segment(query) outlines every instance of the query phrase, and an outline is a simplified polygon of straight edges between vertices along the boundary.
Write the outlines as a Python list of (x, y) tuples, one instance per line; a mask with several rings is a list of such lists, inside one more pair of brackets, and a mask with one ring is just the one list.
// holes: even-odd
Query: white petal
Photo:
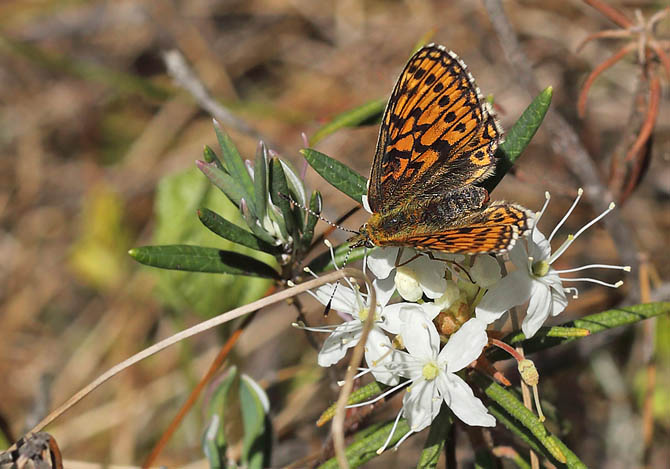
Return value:
[(421, 256), (409, 264), (415, 271), (421, 288), (428, 298), (435, 299), (441, 297), (445, 290), (448, 283), (445, 278), (446, 268), (446, 263), (438, 260), (432, 260), (426, 256)]
[(428, 312), (432, 313), (434, 311), (428, 307), (428, 309), (421, 305), (414, 303), (403, 303), (391, 304), (385, 308), (383, 313), (384, 319), (380, 327), (392, 334), (400, 334), (405, 327), (406, 322), (417, 322), (428, 320), (432, 320), (435, 316), (429, 316)]
[(551, 247), (546, 237), (536, 228), (533, 232), (533, 236), (532, 243), (529, 250), (529, 255), (533, 257), (535, 261), (537, 261), (542, 259), (547, 260), (551, 255)]
[(372, 273), (379, 279), (387, 279), (395, 267), (395, 263), (397, 258), (398, 252), (400, 248), (394, 247), (390, 247), (388, 248), (381, 248), (375, 249), (367, 256), (367, 266)]
[(551, 315), (556, 316), (565, 310), (568, 303), (568, 299), (563, 290), (557, 290), (552, 288), (552, 306)]
[(391, 298), (395, 290), (395, 284), (393, 276), (391, 276), (384, 279), (374, 279), (373, 284), (377, 297), (377, 303), (382, 306), (386, 306)]
[(528, 270), (528, 245), (532, 244), (532, 240), (531, 240), (526, 237), (525, 238), (519, 239), (509, 253), (510, 259), (513, 263), (517, 269)]
[(442, 402), (441, 396), (438, 392), (436, 380), (428, 381), (421, 379), (411, 384), (403, 399), (403, 411), (411, 430), (417, 432), (430, 425), (439, 412)]
[(338, 283), (334, 296), (333, 293), (336, 284), (326, 284), (315, 289), (315, 294), (317, 298), (323, 305), (327, 305), (332, 299), (331, 306), (333, 310), (356, 316), (358, 316), (358, 303), (362, 301), (359, 292), (355, 292), (350, 288), (340, 283)]
[(440, 391), (446, 403), (458, 418), (468, 425), (492, 427), (496, 424), (495, 418), (490, 415), (480, 399), (474, 396), (472, 389), (461, 378), (454, 374), (447, 373), (441, 375), (437, 378)]
[(403, 342), (407, 351), (413, 358), (427, 361), (433, 360), (437, 357), (440, 345), (439, 336), (435, 326), (432, 321), (412, 315), (410, 321), (405, 321), (403, 327), (402, 334)]
[(485, 294), (476, 309), (476, 316), (488, 323), (495, 321), (506, 311), (512, 307), (524, 303), (530, 297), (533, 280), (525, 270), (519, 269), (504, 277), (489, 290)]
[(501, 271), (500, 266), (496, 258), (490, 255), (478, 255), (469, 271), (470, 275), (475, 282), (475, 283), (484, 288), (488, 288), (501, 279)]
[(472, 318), (464, 323), (459, 330), (450, 337), (447, 343), (440, 352), (438, 359), (439, 364), (446, 360), (447, 367), (447, 371), (451, 373), (461, 370), (467, 366), (481, 355), (483, 349), (488, 342), (488, 337), (486, 331), (487, 324), (483, 320), (476, 318)]
[(330, 336), (325, 341), (318, 355), (318, 364), (323, 367), (327, 367), (332, 365), (344, 357), (348, 349), (356, 345), (361, 334), (362, 330), (362, 323), (356, 319), (342, 324), (336, 328)]
[(391, 340), (380, 330), (374, 327), (370, 332), (365, 347), (365, 358), (368, 365), (372, 370), (373, 375), (377, 381), (392, 386), (398, 384), (399, 380), (399, 375), (392, 371), (393, 367), (393, 357), (394, 353), (391, 348)]
[(552, 289), (547, 285), (539, 281), (534, 283), (528, 307), (527, 314), (522, 323), (522, 330), (527, 338), (531, 338), (544, 323), (551, 312), (552, 304)]
[(423, 291), (419, 282), (419, 279), (416, 271), (408, 266), (401, 266), (396, 269), (395, 284), (397, 290), (401, 297), (407, 301), (415, 302), (422, 298), (423, 294)]

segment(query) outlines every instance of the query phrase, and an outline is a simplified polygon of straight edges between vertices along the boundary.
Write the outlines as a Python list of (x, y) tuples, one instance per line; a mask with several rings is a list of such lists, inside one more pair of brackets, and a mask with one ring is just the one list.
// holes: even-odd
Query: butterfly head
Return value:
[(372, 240), (369, 232), (368, 223), (364, 223), (359, 230), (355, 235), (348, 239), (351, 248), (364, 247), (371, 248), (376, 247)]

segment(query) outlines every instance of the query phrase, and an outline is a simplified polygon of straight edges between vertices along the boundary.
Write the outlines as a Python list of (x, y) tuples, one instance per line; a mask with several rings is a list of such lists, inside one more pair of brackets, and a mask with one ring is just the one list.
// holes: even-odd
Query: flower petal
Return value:
[(377, 381), (392, 386), (398, 384), (399, 380), (399, 374), (393, 371), (394, 365), (394, 353), (391, 349), (391, 342), (387, 335), (377, 328), (373, 328), (370, 332), (365, 345), (365, 359), (373, 375)]
[(378, 248), (373, 250), (367, 257), (367, 266), (372, 273), (379, 279), (387, 279), (394, 269), (399, 249), (398, 247), (390, 247), (388, 248)]
[(450, 337), (447, 343), (442, 349), (439, 354), (438, 363), (445, 361), (447, 365), (446, 370), (451, 373), (461, 370), (467, 366), (481, 355), (482, 351), (488, 342), (488, 337), (486, 331), (487, 323), (479, 318), (472, 318), (464, 323), (459, 330)]
[(486, 293), (476, 308), (476, 316), (487, 323), (491, 323), (501, 317), (503, 313), (512, 307), (523, 303), (528, 300), (531, 294), (533, 279), (528, 275), (527, 270), (518, 269), (504, 277), (489, 290)]
[(490, 415), (480, 399), (474, 396), (472, 389), (468, 386), (466, 382), (456, 375), (451, 373), (445, 373), (439, 375), (436, 380), (441, 393), (444, 400), (457, 417), (465, 423), (472, 426), (481, 426), (492, 427), (496, 425), (496, 421), (494, 417)]
[(411, 315), (411, 320), (403, 322), (402, 339), (408, 353), (414, 358), (427, 361), (434, 360), (438, 354), (440, 343), (439, 336), (435, 326), (432, 322), (423, 317), (418, 317), (418, 315)]
[(380, 325), (381, 328), (392, 334), (399, 334), (405, 329), (405, 322), (413, 322), (425, 320), (431, 320), (435, 317), (430, 315), (434, 312), (434, 308), (430, 308), (420, 304), (403, 302), (390, 305), (384, 308), (383, 317), (383, 321)]
[(357, 343), (362, 331), (362, 323), (358, 320), (353, 320), (339, 325), (325, 341), (318, 355), (318, 364), (323, 367), (327, 367), (332, 365), (342, 359), (349, 348), (354, 347)]
[(487, 254), (476, 256), (473, 264), (469, 271), (469, 273), (475, 283), (484, 288), (489, 288), (501, 279), (501, 271), (500, 266), (495, 257)]
[(441, 297), (445, 290), (447, 285), (445, 277), (446, 267), (446, 263), (439, 260), (432, 260), (427, 256), (423, 255), (418, 258), (409, 264), (416, 273), (418, 280), (421, 288), (428, 298), (435, 299)]
[(412, 431), (417, 432), (429, 426), (439, 412), (441, 406), (442, 400), (437, 388), (437, 380), (427, 381), (423, 379), (419, 379), (411, 385), (403, 398), (403, 411)]
[(395, 291), (395, 285), (394, 278), (391, 276), (384, 279), (375, 279), (373, 282), (373, 286), (375, 290), (377, 298), (377, 303), (383, 307), (387, 305)]
[(522, 330), (527, 338), (531, 338), (543, 324), (551, 312), (552, 304), (552, 289), (547, 285), (541, 282), (534, 282), (528, 307), (527, 314), (522, 323)]

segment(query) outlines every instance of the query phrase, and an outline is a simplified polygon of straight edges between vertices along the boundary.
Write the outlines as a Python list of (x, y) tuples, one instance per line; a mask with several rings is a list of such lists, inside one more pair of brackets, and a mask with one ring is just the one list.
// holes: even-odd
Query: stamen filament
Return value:
[(578, 232), (573, 235), (569, 236), (567, 241), (550, 257), (549, 262), (550, 265), (567, 250), (572, 243), (586, 230), (605, 216), (616, 207), (613, 201), (607, 209), (588, 223), (581, 228)]
[(547, 191), (545, 191), (545, 201), (541, 210), (537, 214), (535, 218), (531, 232), (530, 238), (532, 241), (534, 233), (534, 232), (547, 207), (551, 197), (550, 193)]
[(585, 282), (598, 284), (604, 286), (614, 288), (618, 288), (625, 283), (621, 280), (613, 284), (605, 282), (600, 280), (589, 278), (561, 278), (562, 282), (569, 281), (581, 281)]
[(557, 270), (554, 272), (559, 274), (576, 272), (592, 268), (600, 268), (618, 270), (623, 270), (627, 272), (631, 270), (631, 266), (624, 266), (601, 264), (591, 264), (575, 268), (562, 270)]
[(403, 413), (403, 409), (401, 409), (398, 414), (395, 420), (392, 428), (387, 439), (383, 445), (375, 452), (379, 455), (383, 453), (390, 442), (397, 427), (399, 421)]
[(360, 407), (372, 404), (382, 399), (388, 395), (405, 386), (411, 383), (411, 381), (407, 381), (397, 385), (381, 394), (370, 400), (355, 404), (347, 405), (346, 408), (353, 408)]
[(548, 238), (548, 242), (552, 242), (551, 241), (561, 226), (562, 226), (573, 211), (581, 198), (583, 193), (583, 189), (579, 187), (577, 196), (574, 201), (570, 208), (559, 222), (555, 227)]

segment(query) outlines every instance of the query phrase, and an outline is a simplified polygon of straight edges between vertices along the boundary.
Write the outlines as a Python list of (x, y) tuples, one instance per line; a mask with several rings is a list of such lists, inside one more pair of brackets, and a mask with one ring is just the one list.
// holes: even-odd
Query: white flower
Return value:
[[(440, 338), (434, 325), (430, 320), (413, 321), (405, 323), (406, 334), (404, 335), (406, 352), (395, 350), (393, 360), (397, 364), (401, 376), (405, 377), (409, 380), (399, 386), (410, 385), (403, 399), (403, 407), (396, 420), (403, 414), (407, 419), (410, 427), (410, 432), (404, 436), (398, 445), (412, 433), (420, 431), (430, 425), (439, 412), (443, 401), (463, 423), (474, 426), (495, 426), (495, 420), (465, 381), (456, 374), (478, 358), (487, 342), (486, 323), (478, 319), (474, 318), (466, 322), (449, 340), (440, 351)], [(378, 452), (384, 451), (385, 445)]]
[(574, 209), (584, 192), (580, 189), (577, 197), (564, 217), (553, 230), (548, 239), (537, 229), (537, 223), (546, 209), (551, 196), (546, 192), (546, 201), (535, 222), (529, 239), (517, 243), (510, 252), (510, 258), (516, 269), (497, 283), (486, 293), (476, 309), (476, 316), (489, 323), (499, 319), (503, 313), (514, 306), (522, 304), (529, 300), (528, 310), (522, 324), (522, 329), (526, 337), (532, 337), (550, 315), (555, 316), (562, 312), (567, 305), (566, 292), (572, 292), (576, 295), (576, 287), (564, 288), (561, 282), (570, 281), (584, 281), (617, 288), (623, 283), (622, 281), (612, 284), (590, 278), (564, 278), (561, 274), (575, 272), (591, 268), (619, 269), (629, 271), (631, 267), (599, 264), (594, 264), (566, 270), (556, 270), (551, 266), (583, 232), (602, 218), (614, 208), (614, 204), (579, 230), (576, 234), (568, 236), (567, 240), (552, 255), (550, 243), (556, 233)]
[[(426, 255), (411, 248), (388, 247), (374, 249), (367, 257), (366, 266), (379, 280), (385, 280), (384, 287), (390, 289), (392, 295), (394, 288), (407, 301), (418, 301), (424, 294), (431, 299), (439, 298), (444, 292), (447, 285), (445, 277), (447, 263), (442, 259), (431, 259)], [(435, 252), (433, 256), (439, 256)]]
[(325, 341), (318, 355), (318, 364), (326, 368), (340, 361), (345, 355), (347, 351), (358, 343), (361, 337), (365, 320), (373, 313), (375, 322), (368, 337), (365, 347), (365, 358), (369, 366), (374, 369), (373, 374), (377, 381), (390, 385), (396, 385), (400, 376), (385, 367), (392, 362), (391, 341), (384, 331), (403, 336), (403, 325), (405, 321), (411, 322), (424, 319), (431, 320), (440, 312), (432, 303), (423, 305), (411, 303), (399, 303), (388, 305), (389, 296), (379, 289), (377, 280), (372, 283), (377, 297), (377, 305), (373, 309), (369, 301), (369, 295), (360, 292), (358, 286), (345, 279), (348, 286), (341, 284), (326, 284), (309, 293), (324, 305), (331, 304), (331, 308), (341, 314), (347, 320), (338, 326), (301, 327), (312, 332), (330, 332), (329, 336)]

